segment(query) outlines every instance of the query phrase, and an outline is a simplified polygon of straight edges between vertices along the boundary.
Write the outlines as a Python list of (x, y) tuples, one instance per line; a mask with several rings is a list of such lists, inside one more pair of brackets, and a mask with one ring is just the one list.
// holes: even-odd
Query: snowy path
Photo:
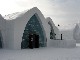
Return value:
[(45, 47), (45, 48), (31, 49), (15, 50), (10, 50), (0, 49), (0, 60), (80, 60), (80, 47), (72, 48), (57, 48), (49, 47)]

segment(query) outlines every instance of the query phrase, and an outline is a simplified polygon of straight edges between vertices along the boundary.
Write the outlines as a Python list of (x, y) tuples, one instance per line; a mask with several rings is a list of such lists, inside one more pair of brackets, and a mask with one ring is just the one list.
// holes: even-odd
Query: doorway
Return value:
[(29, 48), (33, 49), (34, 48), (39, 48), (39, 35), (35, 34), (31, 34), (33, 33), (29, 34)]

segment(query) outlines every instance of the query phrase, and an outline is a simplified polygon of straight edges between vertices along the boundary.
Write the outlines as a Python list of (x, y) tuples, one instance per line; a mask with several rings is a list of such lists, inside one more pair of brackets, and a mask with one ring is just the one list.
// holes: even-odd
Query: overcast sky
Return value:
[(61, 27), (65, 28), (67, 28), (65, 27), (70, 25), (70, 29), (72, 25), (73, 27), (74, 24), (79, 22), (80, 20), (80, 0), (1, 0), (0, 3), (0, 12), (3, 16), (11, 13), (23, 11), (27, 9), (29, 9), (36, 6), (37, 7), (39, 8), (46, 18), (47, 17), (51, 17), (56, 25), (59, 24), (60, 24)]

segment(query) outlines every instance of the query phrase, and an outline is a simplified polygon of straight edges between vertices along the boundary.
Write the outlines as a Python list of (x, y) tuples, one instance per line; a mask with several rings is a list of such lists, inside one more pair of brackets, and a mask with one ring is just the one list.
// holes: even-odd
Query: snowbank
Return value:
[(76, 47), (76, 41), (74, 40), (50, 40), (49, 43), (50, 44), (47, 46), (51, 46), (61, 48), (71, 48)]

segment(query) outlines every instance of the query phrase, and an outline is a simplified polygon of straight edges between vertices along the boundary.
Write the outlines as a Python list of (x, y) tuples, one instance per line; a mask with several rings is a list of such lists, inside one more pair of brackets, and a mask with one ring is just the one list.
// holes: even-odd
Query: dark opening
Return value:
[(0, 48), (2, 48), (2, 42), (1, 39), (2, 41), (1, 35), (0, 33)]
[(39, 35), (33, 34), (29, 34), (29, 48), (33, 49), (34, 48), (39, 48)]

